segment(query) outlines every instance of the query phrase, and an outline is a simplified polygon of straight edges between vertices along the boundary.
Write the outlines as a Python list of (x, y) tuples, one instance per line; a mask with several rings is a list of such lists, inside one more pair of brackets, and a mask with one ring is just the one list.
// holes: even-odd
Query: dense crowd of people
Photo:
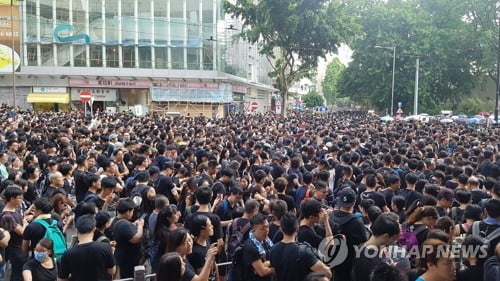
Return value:
[(377, 118), (361, 111), (338, 111), (319, 114), (305, 111), (291, 112), (285, 117), (273, 114), (235, 115), (220, 119), (175, 117), (169, 118), (153, 114), (141, 117), (123, 113), (110, 115), (100, 113), (92, 118), (70, 113), (34, 113), (2, 106), (0, 110), (0, 189), (2, 197), (0, 219), (0, 273), (15, 281), (49, 281), (60, 280), (85, 281), (133, 278), (135, 266), (147, 264), (148, 271), (156, 274), (156, 280), (303, 281), (413, 280), (422, 281), (500, 280), (500, 171), (499, 128), (471, 125), (407, 122), (381, 123)]

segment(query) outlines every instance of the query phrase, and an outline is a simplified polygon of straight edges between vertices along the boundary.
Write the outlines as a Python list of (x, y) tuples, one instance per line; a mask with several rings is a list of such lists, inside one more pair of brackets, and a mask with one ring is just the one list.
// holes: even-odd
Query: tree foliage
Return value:
[(280, 90), (282, 99), (282, 114), (285, 114), (288, 96), (288, 90), (293, 82), (307, 76), (316, 68), (319, 57), (324, 57), (327, 53), (336, 51), (341, 42), (345, 42), (345, 39), (353, 35), (356, 29), (353, 18), (343, 14), (343, 4), (337, 0), (261, 0), (257, 1), (245, 0), (236, 0), (232, 3), (226, 1), (224, 7), (228, 13), (243, 20), (244, 28), (240, 35), (248, 42), (259, 44), (260, 53), (267, 57), (273, 69), (268, 75), (275, 80), (275, 87)]
[[(406, 113), (413, 107), (413, 101), (415, 81), (415, 65), (416, 57), (420, 57), (419, 102), (419, 112), (435, 113), (442, 108), (448, 108), (456, 106), (460, 99), (469, 95), (472, 88), (476, 86), (481, 73), (473, 64), (482, 60), (485, 52), (474, 39), (483, 36), (474, 32), (473, 25), (463, 20), (466, 11), (461, 0), (352, 0), (350, 7), (351, 15), (358, 18), (364, 32), (353, 38), (349, 45), (354, 49), (353, 60), (342, 76), (339, 86), (342, 96), (349, 96), (359, 103), (377, 108), (381, 110), (390, 108), (392, 76), (392, 47), (396, 45), (396, 61), (394, 103), (402, 102)], [(386, 48), (374, 48), (381, 45)]]
[(326, 100), (327, 104), (331, 105), (335, 104), (339, 95), (339, 91), (338, 84), (341, 78), (342, 72), (344, 71), (345, 67), (338, 58), (336, 58), (329, 63), (327, 67), (324, 81), (322, 83), (323, 90), (323, 94)]
[(303, 96), (302, 95), (302, 100), (305, 104), (307, 108), (312, 108), (316, 107), (321, 106), (324, 104), (324, 101), (322, 96), (315, 92), (311, 92), (307, 94)]

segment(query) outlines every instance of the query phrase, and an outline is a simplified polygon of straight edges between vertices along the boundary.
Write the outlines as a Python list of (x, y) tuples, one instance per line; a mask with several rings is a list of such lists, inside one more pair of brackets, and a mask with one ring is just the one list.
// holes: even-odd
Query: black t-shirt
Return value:
[(298, 232), (297, 237), (298, 242), (306, 242), (310, 244), (313, 247), (317, 249), (324, 238), (316, 233), (315, 229), (307, 226), (305, 225), (301, 225)]
[(57, 269), (55, 265), (55, 261), (53, 261), (54, 265), (53, 268), (49, 269), (45, 268), (37, 261), (33, 258), (32, 258), (25, 263), (22, 270), (24, 271), (27, 270), (31, 271), (32, 279), (32, 281), (53, 281), (57, 279)]
[[(269, 225), (269, 230), (268, 237), (272, 240), (277, 232), (280, 231), (280, 226), (275, 223), (276, 222), (270, 222)], [(273, 242), (274, 244), (274, 241)]]
[(112, 268), (115, 264), (115, 260), (110, 245), (106, 243), (94, 242), (89, 242), (91, 243), (80, 244), (71, 248), (66, 251), (61, 259), (61, 267), (59, 268), (58, 277), (62, 279), (68, 279), (71, 274), (71, 281), (98, 281), (111, 280), (111, 276), (107, 273), (107, 269)]
[(392, 202), (392, 198), (393, 198), (395, 194), (393, 190), (388, 188), (389, 189), (386, 189), (382, 191), (381, 191), (383, 195), (385, 198), (385, 202), (389, 204)]
[(439, 217), (442, 217), (447, 215), (446, 209), (443, 208), (439, 206), (436, 206), (436, 209), (438, 213)]
[(192, 253), (186, 257), (196, 272), (196, 269), (200, 269), (204, 266), (205, 262), (205, 258), (210, 247), (210, 243), (208, 240), (205, 247), (195, 242), (193, 244)]
[(383, 210), (386, 205), (387, 207), (387, 203), (385, 197), (385, 196), (378, 192), (374, 191), (366, 191), (360, 194), (360, 196), (361, 200), (366, 199), (371, 199), (376, 203), (374, 204), (382, 210)]
[[(22, 240), (22, 235), (17, 234), (15, 231), (11, 231), (10, 234), (11, 237), (9, 241), (8, 245), (6, 249), (7, 258), (11, 258), (16, 257), (21, 259), (26, 257), (26, 254), (21, 250)], [(1, 220), (4, 220), (3, 216), (11, 216), (15, 222), (17, 224), (22, 226), (23, 224), (23, 217), (17, 212), (3, 211), (0, 215)]]
[[(26, 227), (23, 233), (23, 240), (31, 241), (30, 242), (30, 248), (28, 248), (32, 251), (40, 240), (44, 238), (46, 232), (46, 228), (44, 226), (39, 223), (35, 221), (33, 221)], [(48, 219), (44, 219), (50, 226), (55, 218), (54, 217)], [(61, 233), (63, 228), (61, 223), (59, 222), (58, 221), (58, 226), (61, 230)]]
[(266, 253), (261, 255), (251, 239), (247, 239), (244, 244), (243, 255), (244, 272), (244, 276), (246, 276), (248, 281), (269, 281), (272, 279), (272, 275), (267, 276), (265, 277), (261, 277), (255, 273), (252, 263), (260, 259), (263, 262), (269, 260), (269, 254), (270, 250), (266, 243), (262, 244), (264, 248)]
[(272, 247), (270, 254), (270, 258), (271, 266), (275, 269), (277, 281), (302, 281), (311, 271), (311, 267), (315, 265), (318, 260), (317, 256), (313, 253), (311, 248), (301, 245), (302, 249), (299, 252), (299, 245), (296, 243), (285, 243), (279, 242)]
[(287, 203), (287, 210), (289, 211), (293, 211), (295, 208), (295, 202), (293, 197), (289, 195), (285, 194), (277, 194), (278, 199), (283, 200)]
[(481, 278), (480, 276), (483, 276), (483, 266), (481, 265), (473, 265), (475, 266), (470, 266), (464, 270), (458, 271), (456, 277), (456, 281), (465, 281), (476, 280), (479, 278), (477, 277)]
[(88, 190), (88, 186), (85, 182), (85, 172), (80, 170), (76, 170), (73, 174), (73, 176), (75, 184), (75, 194), (77, 202), (81, 202), (84, 198), (86, 193)]
[(116, 242), (116, 246), (115, 255), (116, 259), (119, 264), (124, 261), (128, 261), (133, 260), (130, 262), (137, 265), (141, 256), (141, 243), (133, 244), (129, 241), (137, 232), (137, 226), (130, 222), (122, 219), (122, 220), (116, 222), (113, 230), (114, 234), (114, 238)]
[(370, 275), (375, 267), (383, 262), (380, 257), (376, 254), (378, 251), (372, 248), (370, 249), (363, 247), (360, 255), (358, 255), (354, 258), (352, 274), (352, 281), (363, 281), (370, 280)]
[(445, 182), (445, 187), (446, 187), (453, 190), (457, 188), (458, 184), (457, 182), (453, 182), (450, 180), (449, 180)]
[(168, 198), (170, 203), (173, 204), (177, 204), (177, 201), (173, 195), (171, 191), (173, 189), (174, 185), (172, 178), (168, 176), (164, 175), (160, 175), (157, 180), (157, 183), (155, 187), (157, 193), (160, 194), (164, 195)]
[(406, 209), (408, 209), (411, 204), (415, 201), (420, 199), (422, 196), (422, 194), (417, 191), (413, 190), (411, 190), (404, 188), (406, 189), (400, 189), (396, 194), (405, 198), (406, 200)]
[(185, 272), (181, 278), (182, 281), (191, 281), (196, 275), (196, 273), (193, 267), (189, 262), (189, 260), (186, 260), (185, 263)]

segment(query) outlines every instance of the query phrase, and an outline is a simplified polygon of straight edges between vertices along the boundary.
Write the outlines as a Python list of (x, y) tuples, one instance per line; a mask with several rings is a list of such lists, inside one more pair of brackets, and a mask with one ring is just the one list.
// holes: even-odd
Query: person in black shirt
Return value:
[(195, 237), (191, 254), (187, 255), (187, 259), (190, 265), (194, 268), (196, 273), (199, 274), (201, 271), (205, 263), (205, 258), (210, 248), (210, 244), (209, 237), (213, 235), (214, 229), (209, 218), (203, 215), (195, 216), (191, 224), (190, 233)]
[(182, 257), (178, 253), (174, 252), (169, 253), (165, 254), (160, 258), (158, 270), (156, 272), (156, 281), (181, 281), (183, 276), (184, 276), (187, 268), (187, 265)]
[[(479, 276), (483, 276), (483, 269), (484, 263), (487, 259), (479, 257), (478, 253), (468, 252), (470, 253), (464, 253), (464, 257), (467, 261), (467, 265), (465, 268), (458, 271), (456, 277), (456, 281), (466, 281), (475, 280)], [(484, 247), (483, 243), (479, 237), (474, 235), (470, 235), (465, 237), (462, 243), (462, 247), (465, 249), (469, 249), (472, 247)]]
[(406, 205), (405, 208), (408, 209), (411, 204), (415, 201), (420, 199), (422, 196), (422, 194), (414, 189), (418, 180), (418, 178), (416, 174), (410, 172), (406, 174), (405, 178), (406, 188), (401, 189), (396, 192), (397, 195), (404, 197), (406, 201)]
[(384, 211), (388, 211), (387, 204), (384, 195), (376, 191), (377, 185), (377, 180), (376, 176), (372, 174), (367, 174), (364, 180), (367, 190), (361, 193), (360, 196), (360, 200), (367, 199), (372, 199), (379, 208)]
[(449, 213), (451, 207), (454, 200), (454, 195), (453, 191), (447, 188), (443, 187), (442, 187), (438, 194), (437, 199), (438, 200), (436, 208), (440, 217), (445, 216)]
[(117, 206), (118, 217), (114, 219), (116, 220), (112, 226), (116, 245), (115, 257), (120, 271), (120, 278), (129, 278), (133, 277), (134, 267), (140, 264), (139, 263), (141, 258), (141, 239), (143, 235), (144, 220), (140, 218), (133, 223), (128, 220), (132, 219), (135, 207), (134, 202), (130, 199), (122, 199)]
[(350, 188), (344, 188), (339, 193), (337, 199), (337, 204), (340, 209), (333, 212), (329, 219), (332, 229), (335, 234), (344, 234), (348, 249), (348, 254), (346, 260), (333, 268), (333, 272), (334, 280), (337, 281), (350, 280), (353, 260), (355, 256), (354, 246), (359, 245), (367, 241), (368, 237), (367, 232), (363, 223), (360, 218), (353, 215), (353, 212), (356, 199), (356, 194), (354, 190)]
[[(42, 238), (44, 238), (46, 232), (46, 228), (42, 225), (36, 221), (32, 221), (25, 229), (23, 233), (22, 249), (26, 254), (29, 251), (33, 251), (34, 248)], [(53, 208), (51, 202), (48, 198), (44, 197), (39, 197), (34, 202), (34, 217), (37, 219), (41, 219), (46, 221), (50, 225), (54, 219), (51, 214)], [(63, 231), (62, 223), (58, 223), (59, 228)]]
[(161, 167), (161, 171), (156, 181), (155, 188), (157, 193), (160, 194), (164, 195), (168, 198), (170, 203), (173, 204), (177, 204), (177, 197), (173, 195), (172, 190), (175, 186), (174, 181), (173, 183), (172, 177), (174, 170), (173, 164), (169, 162), (166, 162), (161, 164), (160, 169)]
[(270, 263), (276, 273), (276, 281), (300, 281), (304, 280), (305, 276), (311, 272), (317, 272), (325, 274), (329, 280), (332, 276), (331, 270), (316, 256), (311, 248), (303, 244), (299, 245), (296, 241), (298, 222), (294, 214), (288, 213), (283, 216), (280, 221), (281, 227), (285, 237), (278, 243), (273, 246), (270, 253)]
[[(274, 219), (270, 223), (269, 228), (269, 232), (268, 236), (272, 239), (274, 244), (274, 238), (276, 234), (276, 233), (280, 232), (280, 220), (282, 216), (286, 214), (287, 210), (287, 205), (285, 201), (281, 200), (272, 200), (270, 204), (270, 211)], [(245, 206), (246, 208), (246, 203)]]
[[(306, 242), (310, 244), (313, 248), (318, 248), (322, 240), (326, 237), (333, 237), (332, 231), (330, 226), (328, 222), (329, 217), (327, 212), (318, 201), (313, 199), (309, 199), (301, 204), (301, 210), (303, 219), (301, 220), (299, 230), (297, 236), (299, 242)], [(320, 223), (324, 225), (325, 231), (325, 237), (320, 235), (315, 231), (315, 226)]]
[(478, 204), (484, 199), (488, 197), (486, 193), (482, 190), (480, 188), (479, 189), (480, 185), (478, 178), (477, 178), (473, 176), (468, 179), (467, 184), (468, 188), (471, 192), (472, 198), (472, 204)]
[(277, 192), (277, 198), (281, 200), (283, 200), (287, 203), (288, 211), (292, 211), (295, 212), (295, 201), (293, 197), (289, 195), (285, 194), (288, 183), (287, 179), (283, 177), (278, 177), (274, 182), (274, 186)]
[(382, 193), (385, 197), (385, 202), (392, 202), (392, 197), (396, 195), (400, 188), (400, 179), (398, 175), (396, 174), (389, 174), (386, 180), (386, 184), (387, 188), (383, 190), (382, 189)]
[(243, 190), (239, 187), (233, 187), (230, 192), (230, 195), (219, 204), (214, 213), (220, 218), (223, 231), (225, 233), (228, 225), (232, 222), (233, 216), (232, 214), (235, 208), (243, 206), (241, 204), (242, 200)]
[(59, 281), (105, 281), (112, 280), (112, 276), (116, 270), (112, 249), (109, 244), (92, 241), (94, 229), (96, 225), (95, 218), (91, 215), (83, 215), (77, 220), (76, 225), (79, 244), (67, 250), (63, 255), (61, 259), (61, 263), (58, 274)]
[(383, 246), (390, 244), (396, 241), (400, 233), (400, 229), (399, 222), (390, 215), (388, 214), (382, 214), (374, 221), (371, 227), (372, 235), (368, 241), (362, 246), (362, 249), (354, 259), (353, 264), (352, 277), (352, 281), (361, 281), (370, 280), (370, 276), (375, 267), (383, 262), (380, 256), (380, 251)]
[[(198, 275), (192, 265), (188, 262), (187, 255), (192, 253), (193, 244), (193, 240), (189, 232), (185, 229), (179, 228), (169, 234), (167, 240), (167, 246), (166, 253), (177, 252), (185, 262), (185, 270), (181, 278), (182, 281), (203, 281), (208, 280), (209, 276), (214, 265), (215, 260), (215, 256), (217, 253), (217, 247), (216, 243), (212, 243), (206, 255), (205, 262), (199, 274)], [(161, 257), (158, 269), (160, 272), (161, 264)]]
[(268, 237), (269, 229), (269, 224), (267, 220), (263, 215), (260, 214), (255, 216), (251, 220), (252, 230), (249, 234), (249, 238), (245, 241), (243, 251), (243, 275), (246, 281), (270, 281), (272, 276), (273, 270), (271, 267), (269, 259), (269, 254), (270, 250), (273, 245), (271, 241)]
[(6, 230), (10, 232), (10, 239), (6, 251), (6, 260), (10, 260), (12, 271), (10, 281), (22, 281), (22, 267), (27, 259), (26, 253), (22, 251), (22, 235), (24, 230), (28, 224), (28, 218), (24, 218), (17, 210), (23, 201), (23, 192), (18, 186), (9, 186), (5, 189), (4, 194), (6, 204), (0, 215), (0, 223)]
[(34, 254), (32, 259), (28, 260), (24, 265), (22, 274), (24, 280), (40, 281), (56, 281), (57, 277), (57, 268), (55, 262), (53, 258), (53, 240), (45, 238), (38, 242), (35, 248)]

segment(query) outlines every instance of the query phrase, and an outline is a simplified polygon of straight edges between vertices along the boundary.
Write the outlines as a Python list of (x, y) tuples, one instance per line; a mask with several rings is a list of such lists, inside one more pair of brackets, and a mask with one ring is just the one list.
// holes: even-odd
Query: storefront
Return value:
[(151, 83), (150, 81), (145, 79), (137, 80), (111, 79), (87, 79), (71, 78), (69, 82), (71, 89), (71, 96), (72, 104), (80, 110), (83, 110), (83, 103), (81, 102), (79, 97), (81, 92), (86, 90), (93, 94), (94, 100), (92, 108), (95, 112), (99, 111), (114, 112), (128, 111), (130, 107), (137, 105), (147, 106), (149, 102), (149, 90)]
[(33, 91), (27, 95), (27, 102), (33, 105), (33, 111), (39, 111), (68, 112), (70, 107), (69, 108), (70, 100), (70, 96), (66, 88), (62, 87), (33, 87)]

